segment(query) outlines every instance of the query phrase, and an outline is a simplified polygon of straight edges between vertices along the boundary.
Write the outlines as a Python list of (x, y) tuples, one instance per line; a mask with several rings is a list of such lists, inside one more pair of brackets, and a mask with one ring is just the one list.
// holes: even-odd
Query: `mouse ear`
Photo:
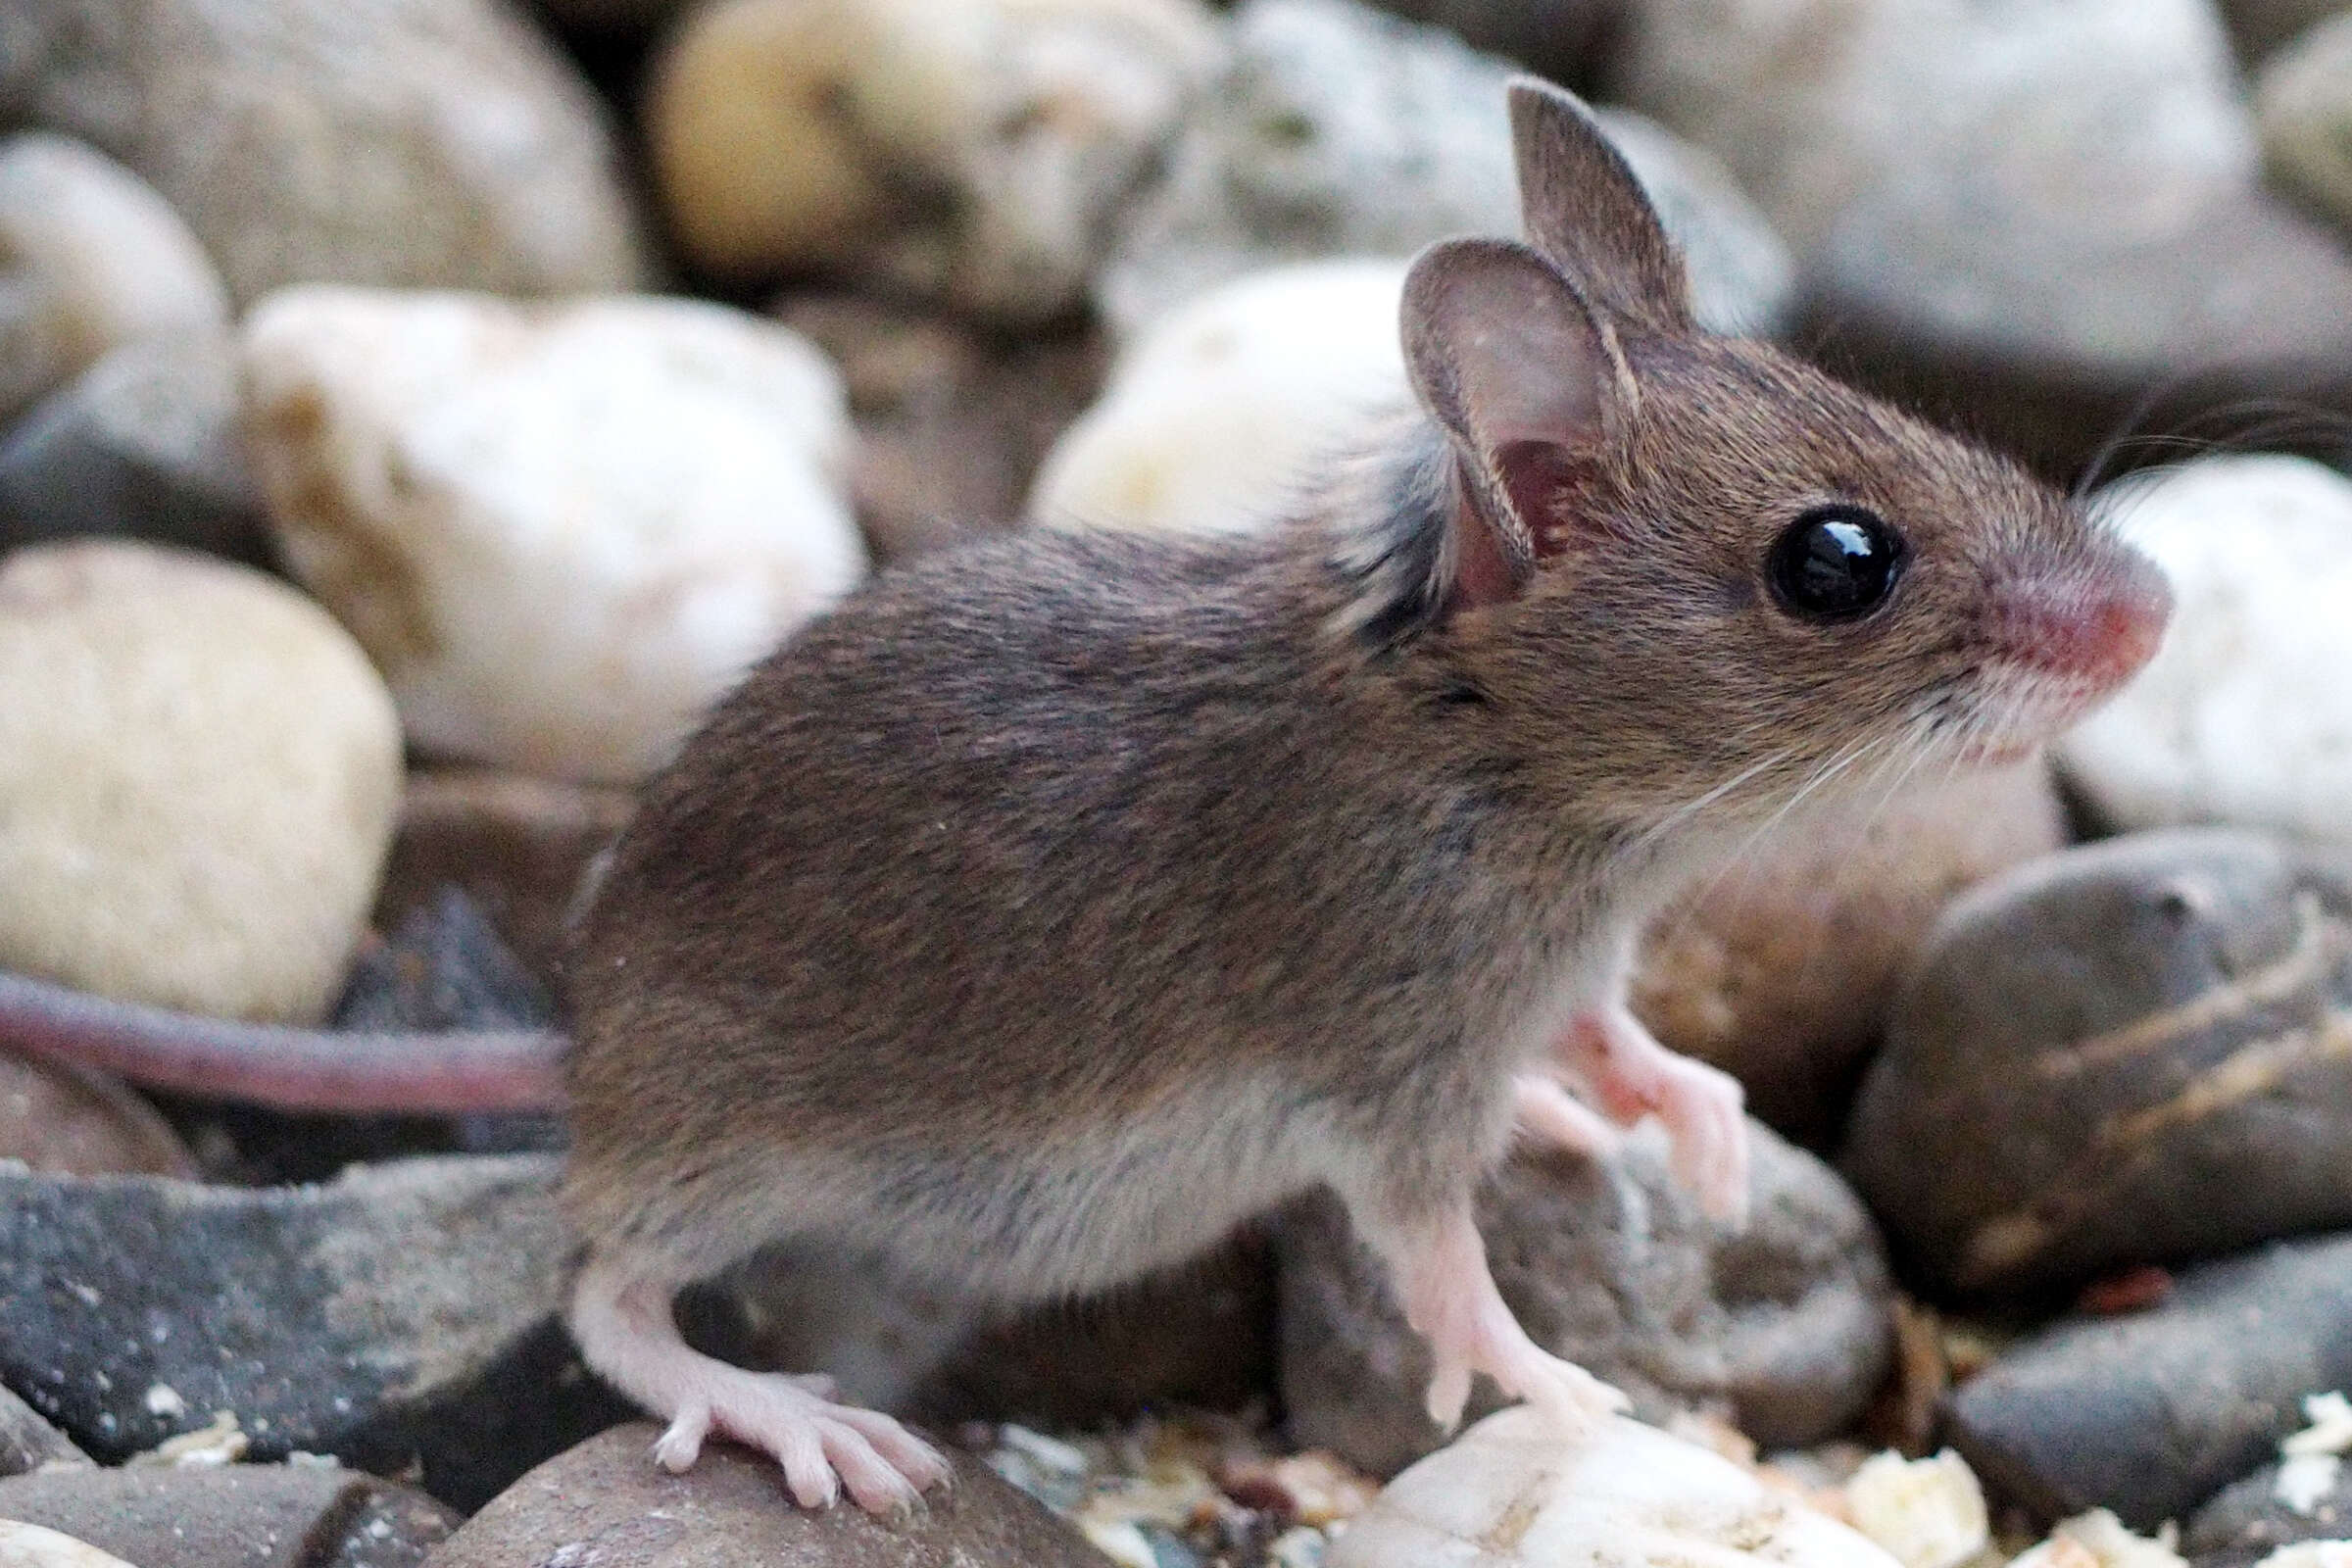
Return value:
[(1525, 245), (1494, 239), (1460, 239), (1433, 245), (1414, 261), (1404, 284), (1400, 330), (1408, 371), (1421, 401), (1451, 438), (1463, 491), (1451, 551), (1455, 602), (1488, 603), (1516, 596), (1538, 564), (1574, 548), (1582, 536), (1575, 516), (1563, 504), (1568, 489), (1596, 464), (1621, 427), (1633, 386), (1610, 330), (1556, 268)]
[(1599, 303), (1629, 318), (1664, 331), (1691, 328), (1686, 270), (1640, 180), (1585, 104), (1567, 91), (1530, 75), (1513, 79), (1507, 93), (1525, 233), (1532, 244), (1587, 288)]

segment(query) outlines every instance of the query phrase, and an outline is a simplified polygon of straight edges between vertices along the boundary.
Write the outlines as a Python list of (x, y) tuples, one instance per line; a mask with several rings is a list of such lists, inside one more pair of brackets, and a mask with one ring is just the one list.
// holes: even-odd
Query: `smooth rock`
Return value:
[(662, 763), (710, 702), (792, 630), (848, 591), (866, 571), (866, 554), (841, 488), (851, 439), (839, 377), (816, 350), (786, 328), (716, 305), (680, 299), (610, 298), (529, 308), (483, 296), (313, 288), (277, 294), (250, 314), (243, 334), (247, 427), (256, 467), (287, 564), (355, 633), (390, 681), (410, 741), (432, 754), (581, 779), (629, 782)]
[(164, 199), (127, 170), (81, 141), (42, 132), (23, 132), (0, 140), (0, 425), (117, 348), (154, 333), (220, 331), (227, 325), (228, 302), (222, 282), (196, 238)]
[(1625, 99), (1724, 159), (1798, 255), (1806, 277), (1805, 328), (1822, 355), (1876, 388), (1949, 416), (2055, 471), (2072, 471), (2125, 436), (2180, 431), (2226, 439), (2251, 407), (2352, 413), (2352, 252), (2262, 185), (2253, 125), (2216, 12), (2205, 0), (2091, 0), (2065, 6), (1981, 5), (1951, 0), (1656, 0), (1639, 7), (1612, 81)]
[(105, 1074), (22, 1057), (0, 1050), (0, 1159), (20, 1160), (30, 1170), (61, 1174), (145, 1174), (188, 1177), (196, 1174), (196, 1163), (178, 1136), (148, 1102)]
[(155, 1178), (65, 1178), (0, 1171), (0, 1380), (98, 1457), (115, 1461), (232, 1411), (259, 1460), (296, 1450), (335, 1454), (358, 1469), (412, 1477), (445, 1503), (475, 1506), (527, 1467), (619, 1417), (626, 1407), (584, 1373), (555, 1318), (569, 1250), (550, 1197), (557, 1163), (546, 1156), (419, 1159), (354, 1169), (329, 1186), (264, 1190), (210, 1188)]
[(2184, 1272), (2164, 1303), (2132, 1316), (2065, 1319), (2016, 1344), (1957, 1390), (1948, 1406), (1948, 1437), (1992, 1491), (2047, 1519), (2104, 1505), (2139, 1530), (2187, 1516), (2204, 1500), (2271, 1456), (2278, 1440), (2302, 1426), (2297, 1400), (2312, 1392), (2352, 1386), (2352, 1235), (2282, 1244)]
[[(1095, 301), (1121, 336), (1215, 284), (1273, 264), (1344, 256), (1405, 258), (1436, 239), (1463, 233), (1519, 234), (1519, 205), (1503, 99), (1512, 68), (1435, 28), (1415, 26), (1351, 0), (1249, 0), (1234, 16), (1232, 61), (1174, 147), (1167, 179), (1124, 220), (1117, 250), (1096, 283)], [(1695, 314), (1714, 329), (1769, 335), (1785, 324), (1793, 303), (1793, 270), (1779, 239), (1714, 160), (1639, 117), (1608, 110), (1601, 121), (1647, 189), (1690, 265)]]
[(472, 901), (534, 975), (551, 984), (568, 917), (595, 858), (618, 836), (635, 803), (626, 791), (482, 769), (436, 767), (410, 772), (374, 919), (385, 929), (437, 899), (443, 887), (457, 887)]
[(1900, 984), (1939, 913), (1957, 894), (1990, 875), (2063, 847), (2069, 841), (2064, 814), (2044, 762), (1910, 786), (1877, 809), (1821, 813), (1777, 832), (1693, 887), (1651, 922), (1633, 984), (1635, 1009), (1665, 1044), (1731, 1071), (1747, 1090), (1747, 1109), (1783, 1134), (1812, 1147), (1828, 1147), (1844, 1123), (1851, 1096)]
[(268, 552), (261, 512), (238, 431), (234, 358), (224, 331), (150, 336), (119, 348), (35, 407), (0, 442), (0, 547), (53, 537), (86, 535), (137, 537), (189, 547), (259, 564)]
[(1585, 1562), (1654, 1568), (1705, 1563), (1721, 1568), (1772, 1564), (1785, 1568), (1898, 1568), (1895, 1558), (1855, 1532), (1712, 1451), (1619, 1416), (1587, 1446), (1564, 1445), (1537, 1411), (1523, 1406), (1494, 1413), (1396, 1478), (1332, 1545), (1327, 1568), (1540, 1568)]
[(2203, 460), (2150, 483), (2117, 487), (2107, 495), (2122, 534), (2153, 557), (2173, 583), (2176, 610), (2164, 645), (2136, 678), (2059, 745), (2061, 762), (2098, 815), (2121, 828), (2206, 821), (2274, 828), (2352, 845), (2352, 696), (2342, 674), (2352, 663), (2352, 479), (2301, 459), (2262, 456)]
[(20, 1519), (61, 1532), (144, 1568), (415, 1568), (459, 1526), (460, 1516), (419, 1492), (335, 1465), (315, 1463), (271, 1465), (195, 1465), (56, 1472), (0, 1480), (0, 1518)]
[(1221, 52), (1214, 18), (1199, 0), (970, 0), (948, 8), (915, 0), (722, 0), (690, 16), (653, 69), (646, 109), (647, 137), (673, 229), (687, 258), (710, 275), (740, 282), (817, 270), (1014, 322), (1044, 321), (1075, 306), (1102, 253), (1112, 217), (1152, 167)]
[(1275, 266), (1221, 284), (1151, 320), (1122, 351), (1101, 399), (1064, 432), (1044, 460), (1027, 508), (1034, 520), (1053, 526), (1213, 533), (1260, 531), (1278, 523), (1323, 466), (1368, 438), (1382, 414), (1410, 407), (1397, 324), (1405, 263), (1377, 258)]
[(117, 998), (227, 1016), (312, 1022), (325, 1013), (373, 894), (400, 788), (399, 733), (388, 696), (358, 647), (318, 607), (274, 578), (190, 554), (130, 543), (83, 542), (21, 548), (0, 566), (0, 964)]
[(433, 1555), (434, 1568), (513, 1568), (519, 1563), (594, 1564), (596, 1568), (962, 1568), (1001, 1564), (1032, 1568), (1102, 1568), (1106, 1561), (1077, 1532), (971, 1458), (948, 1450), (956, 1467), (953, 1482), (904, 1521), (882, 1521), (848, 1503), (821, 1510), (798, 1509), (782, 1488), (774, 1462), (725, 1443), (712, 1442), (690, 1472), (674, 1476), (655, 1465), (650, 1450), (660, 1428), (633, 1422), (614, 1428), (537, 1467), (474, 1515)]
[(1092, 324), (1008, 336), (981, 331), (934, 311), (845, 293), (825, 292), (789, 295), (774, 308), (778, 318), (815, 341), (842, 369), (858, 437), (852, 483), (859, 517), (878, 564), (887, 565), (971, 539), (1010, 531), (1023, 521), (1023, 504), (1045, 453), (1101, 389), (1107, 358), (1105, 339)]
[(547, 40), (498, 0), (16, 0), (12, 55), (0, 64), (0, 117), (80, 134), (139, 172), (188, 220), (242, 304), (294, 281), (465, 288), (522, 294), (629, 289), (649, 282), (647, 252), (619, 179), (613, 136), (592, 91)]
[(0, 1477), (20, 1475), (48, 1466), (62, 1468), (91, 1465), (92, 1461), (64, 1435), (4, 1385), (0, 1383)]
[(2275, 1494), (2279, 1467), (2273, 1463), (2225, 1488), (2195, 1512), (2186, 1525), (2180, 1545), (2197, 1568), (2251, 1568), (2280, 1547), (2304, 1541), (2352, 1541), (2352, 1464), (2340, 1469), (2335, 1486), (2304, 1510), (2292, 1509)]
[[(1891, 1354), (1889, 1286), (1876, 1234), (1862, 1206), (1826, 1166), (1753, 1123), (1749, 1228), (1734, 1237), (1705, 1219), (1666, 1172), (1662, 1138), (1640, 1134), (1614, 1168), (1563, 1155), (1517, 1154), (1480, 1195), (1479, 1217), (1498, 1287), (1536, 1342), (1624, 1389), (1643, 1416), (1728, 1401), (1741, 1430), (1769, 1446), (1801, 1446), (1843, 1430), (1877, 1390)], [(1426, 1348), (1393, 1302), (1387, 1271), (1350, 1233), (1336, 1201), (1321, 1195), (1285, 1211), (1276, 1226), (1282, 1391), (1294, 1436), (1378, 1475), (1390, 1475), (1445, 1441), (1422, 1407), (1430, 1368)], [(1472, 1397), (1472, 1414), (1495, 1408), (1500, 1396), (1483, 1380)]]
[(40, 1526), (0, 1519), (0, 1568), (135, 1568), (75, 1539)]
[(2352, 10), (2313, 27), (2264, 63), (2255, 85), (2256, 112), (2267, 167), (2276, 179), (2344, 230), (2352, 232)]
[(2347, 0), (2220, 0), (2220, 10), (2240, 59), (2251, 66), (2262, 62), (2275, 50), (2311, 27), (2348, 9)]
[(1579, 89), (1604, 71), (1611, 47), (1627, 22), (1632, 0), (1378, 0), (1383, 9), (1423, 24), (1447, 29), (1477, 49), (1504, 56), (1548, 78)]
[(2182, 1261), (2303, 1231), (2352, 1225), (2352, 878), (2260, 834), (2209, 829), (2134, 834), (2045, 858), (1983, 884), (1947, 910), (1890, 1015), (1886, 1040), (1857, 1097), (1842, 1163), (1915, 1270), (1946, 1291), (2009, 1295), (2075, 1285), (2128, 1263)]

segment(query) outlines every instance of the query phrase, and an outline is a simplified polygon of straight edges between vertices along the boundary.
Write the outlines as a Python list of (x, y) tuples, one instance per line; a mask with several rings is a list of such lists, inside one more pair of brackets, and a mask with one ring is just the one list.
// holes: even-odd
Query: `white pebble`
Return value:
[(559, 776), (629, 781), (661, 763), (714, 698), (790, 632), (843, 595), (865, 574), (866, 553), (842, 488), (851, 435), (839, 373), (807, 340), (774, 323), (712, 304), (618, 296), (533, 307), (478, 295), (306, 287), (273, 294), (250, 315), (242, 337), (249, 439), (273, 524), (292, 571), (352, 628), (390, 681), (410, 740), (428, 752)]
[(1321, 463), (1344, 450), (1379, 414), (1409, 403), (1397, 315), (1406, 263), (1383, 260), (1345, 260), (1269, 268), (1219, 286), (1157, 319), (1123, 352), (1099, 402), (1064, 433), (1044, 462), (1028, 507), (1032, 518), (1049, 525), (1213, 533), (1249, 532), (1276, 523)]

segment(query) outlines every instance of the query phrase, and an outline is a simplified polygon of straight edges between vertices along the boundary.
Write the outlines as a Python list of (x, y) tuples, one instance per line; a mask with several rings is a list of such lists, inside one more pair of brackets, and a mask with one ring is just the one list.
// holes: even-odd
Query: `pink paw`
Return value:
[(834, 1402), (806, 1387), (804, 1380), (777, 1374), (756, 1374), (729, 1368), (736, 1375), (718, 1380), (708, 1399), (683, 1403), (654, 1448), (655, 1459), (673, 1474), (693, 1467), (706, 1437), (715, 1430), (773, 1456), (783, 1469), (788, 1490), (801, 1505), (813, 1508), (831, 1506), (843, 1489), (868, 1513), (883, 1514), (913, 1508), (926, 1487), (947, 1482), (953, 1474), (946, 1458), (887, 1415)]

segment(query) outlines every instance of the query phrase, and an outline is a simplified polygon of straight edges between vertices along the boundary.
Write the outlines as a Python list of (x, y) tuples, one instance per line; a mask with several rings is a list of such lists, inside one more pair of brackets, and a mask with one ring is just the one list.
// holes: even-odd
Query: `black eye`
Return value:
[(1837, 504), (1808, 511), (1778, 537), (1765, 564), (1774, 591), (1785, 608), (1806, 618), (1823, 621), (1846, 620), (1866, 615), (1886, 600), (1899, 575), (1906, 552), (1901, 536), (1875, 514), (1861, 508)]

